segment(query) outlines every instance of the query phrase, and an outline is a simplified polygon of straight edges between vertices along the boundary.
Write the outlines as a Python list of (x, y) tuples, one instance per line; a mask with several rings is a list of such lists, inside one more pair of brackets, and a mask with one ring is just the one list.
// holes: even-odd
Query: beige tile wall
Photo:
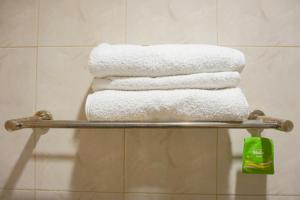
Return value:
[[(0, 122), (0, 199), (67, 199), (133, 200), (137, 199), (154, 200), (194, 200), (198, 199), (275, 200), (300, 200), (300, 156), (299, 152), (300, 94), (298, 90), (300, 70), (300, 0), (294, 0), (116, 0), (0, 0)], [(249, 135), (245, 130), (199, 129), (171, 129), (155, 130), (147, 129), (79, 130), (53, 129), (44, 135), (38, 130), (24, 130), (9, 134), (3, 129), (3, 124), (6, 119), (32, 115), (36, 110), (45, 109), (50, 110), (56, 119), (84, 119), (84, 100), (89, 91), (92, 78), (87, 70), (88, 55), (92, 47), (100, 42), (149, 44), (160, 43), (205, 43), (231, 46), (241, 50), (246, 54), (247, 65), (242, 75), (242, 87), (253, 109), (260, 108), (269, 114), (293, 120), (296, 126), (292, 134), (282, 134), (273, 130), (264, 131), (263, 135), (272, 138), (275, 144), (276, 171), (274, 176), (254, 175), (245, 175), (241, 173), (241, 157), (243, 137)]]

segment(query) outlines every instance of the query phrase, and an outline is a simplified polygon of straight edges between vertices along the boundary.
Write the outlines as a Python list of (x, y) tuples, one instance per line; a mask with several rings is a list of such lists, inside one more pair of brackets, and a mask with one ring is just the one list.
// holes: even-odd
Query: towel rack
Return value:
[(265, 129), (274, 129), (286, 132), (290, 132), (293, 128), (293, 122), (289, 120), (279, 119), (271, 117), (266, 116), (262, 111), (256, 110), (250, 113), (248, 120), (241, 122), (228, 122), (224, 121), (216, 122), (201, 121), (185, 122), (113, 122), (95, 121), (73, 120), (53, 120), (52, 115), (49, 111), (42, 110), (37, 112), (34, 116), (30, 117), (23, 118), (17, 119), (13, 119), (6, 121), (5, 126), (6, 130), (13, 131), (25, 128), (225, 128), (246, 129), (250, 128)]

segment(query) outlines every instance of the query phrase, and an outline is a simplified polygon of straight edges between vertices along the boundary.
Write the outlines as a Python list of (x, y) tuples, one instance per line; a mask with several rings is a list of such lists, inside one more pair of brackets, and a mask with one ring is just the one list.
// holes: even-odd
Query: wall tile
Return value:
[(240, 130), (220, 131), (219, 137), (218, 156), (219, 161), (218, 170), (218, 193), (223, 194), (259, 194), (294, 195), (299, 195), (300, 185), (298, 177), (300, 177), (299, 169), (300, 157), (298, 153), (299, 146), (298, 142), (300, 138), (298, 132), (297, 124), (299, 123), (300, 115), (299, 105), (300, 95), (295, 90), (298, 80), (299, 69), (298, 64), (300, 60), (299, 56), (300, 48), (243, 48), (241, 49), (246, 55), (248, 64), (242, 76), (241, 86), (244, 90), (252, 108), (260, 108), (267, 114), (280, 117), (293, 120), (296, 126), (292, 132), (287, 134), (283, 134), (275, 130), (265, 130), (262, 135), (273, 139), (275, 146), (275, 174), (270, 176), (260, 175), (247, 175), (241, 173), (241, 161), (237, 157), (242, 155), (243, 138), (249, 135), (246, 130)]
[(37, 42), (37, 14), (38, 0), (1, 0), (0, 9), (0, 47), (25, 46), (36, 46)]
[(143, 0), (127, 0), (127, 43), (134, 43), (144, 44), (163, 43), (216, 43), (217, 34), (216, 27), (216, 2), (208, 0), (189, 0), (185, 1), (177, 0), (155, 0), (151, 1)]
[(37, 108), (40, 110), (47, 110), (51, 111), (55, 119), (85, 119), (84, 106), (87, 94), (90, 93), (90, 86), (92, 81), (92, 77), (87, 68), (88, 58), (91, 48), (53, 48), (39, 48), (38, 56), (37, 97)]
[(218, 199), (221, 200), (299, 200), (300, 198), (300, 196), (235, 196), (232, 195), (228, 196), (218, 196)]
[(288, 0), (284, 1), (278, 0), (218, 0), (218, 20), (219, 42), (224, 45), (292, 45), (290, 46), (300, 45), (300, 25), (299, 21), (300, 15), (300, 1), (296, 0)]
[(36, 198), (36, 200), (88, 200), (123, 200), (123, 194), (111, 193), (105, 193), (85, 192), (73, 192), (55, 191), (37, 191)]
[(125, 200), (184, 200), (216, 200), (216, 197), (212, 195), (211, 196), (205, 195), (207, 196), (195, 195), (177, 195), (159, 194), (138, 194), (131, 193), (127, 194), (126, 193)]
[(125, 165), (126, 169), (125, 174), (125, 190), (128, 192), (167, 193), (196, 193), (211, 194), (215, 193), (216, 189), (216, 130), (212, 129), (126, 129), (125, 147), (126, 145)]
[[(46, 135), (42, 135), (37, 142), (37, 165), (36, 169), (37, 179), (37, 188), (44, 189), (66, 190), (87, 191), (121, 192), (123, 188), (123, 129), (108, 130), (94, 129), (96, 130), (72, 129), (51, 129)], [(37, 88), (38, 96), (37, 109), (49, 109), (53, 114), (55, 119), (85, 119), (84, 108), (85, 98), (89, 91), (91, 76), (87, 69), (88, 54), (91, 48), (40, 48), (38, 62), (38, 83)]]
[(30, 200), (34, 199), (34, 191), (32, 190), (3, 190), (1, 191), (0, 189), (0, 200)]
[(1, 92), (0, 99), (0, 147), (1, 154), (0, 165), (0, 188), (17, 188), (21, 189), (34, 187), (34, 163), (32, 159), (32, 153), (34, 146), (34, 135), (32, 135), (32, 130), (21, 130), (13, 134), (8, 133), (4, 128), (5, 120), (34, 115), (35, 93), (35, 88), (36, 48), (0, 48), (0, 88)]
[(38, 189), (54, 190), (110, 192), (123, 192), (123, 186), (123, 130), (119, 129), (107, 129), (109, 130), (99, 129), (90, 130), (79, 129), (73, 134), (55, 133), (53, 130), (40, 138), (37, 145), (36, 156), (37, 160), (36, 169), (36, 184)]
[(95, 45), (100, 42), (124, 42), (125, 36), (125, 0), (109, 0), (111, 1), (102, 0), (40, 0), (40, 7), (39, 32), (39, 45), (62, 46), (91, 45)]

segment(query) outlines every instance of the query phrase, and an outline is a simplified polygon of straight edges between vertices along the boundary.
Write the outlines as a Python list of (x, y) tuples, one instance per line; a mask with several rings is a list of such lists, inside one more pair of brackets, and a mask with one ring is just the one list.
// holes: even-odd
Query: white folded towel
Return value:
[(184, 89), (176, 90), (161, 90), (139, 91), (127, 91), (107, 90), (99, 91), (89, 95), (87, 99), (85, 109), (88, 120), (101, 121), (241, 121), (247, 118), (248, 114), (248, 104), (242, 92), (239, 88), (230, 88), (232, 89), (214, 90)]
[(240, 79), (240, 76), (238, 72), (218, 72), (216, 73), (202, 73), (187, 75), (170, 76), (160, 77), (150, 78), (152, 77), (116, 77), (96, 78), (93, 80), (92, 87), (93, 91), (106, 90), (153, 90), (176, 89), (216, 89), (236, 87), (239, 83)]
[(231, 48), (209, 45), (181, 44), (156, 45), (150, 46), (126, 45), (117, 45), (101, 44), (93, 49), (90, 55), (89, 64), (89, 68), (92, 74), (97, 77), (118, 76), (135, 76), (154, 77), (161, 76), (182, 75), (207, 72), (213, 72), (236, 71), (241, 72), (245, 64), (244, 54), (237, 50)]

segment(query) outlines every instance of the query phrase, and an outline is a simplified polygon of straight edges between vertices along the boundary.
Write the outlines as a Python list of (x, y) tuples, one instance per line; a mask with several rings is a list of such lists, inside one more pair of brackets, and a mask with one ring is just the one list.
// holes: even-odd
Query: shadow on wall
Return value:
[[(74, 142), (78, 143), (78, 148), (75, 156), (65, 154), (61, 155), (54, 154), (35, 154), (34, 152), (39, 140), (49, 130), (41, 129), (34, 129), (22, 151), (4, 186), (4, 190), (0, 191), (0, 200), (17, 199), (26, 200), (27, 197), (21, 196), (14, 194), (14, 189), (28, 162), (32, 159), (41, 160), (41, 161), (50, 160), (50, 162), (72, 162), (73, 166), (71, 179), (67, 190), (72, 191), (92, 191), (115, 192), (119, 192), (123, 190), (123, 151), (124, 145), (123, 143), (124, 129), (74, 129)], [(80, 120), (85, 120), (85, 114), (84, 110), (85, 98), (83, 99), (77, 119)], [(75, 192), (67, 194), (67, 198), (74, 199), (80, 197), (79, 193)], [(47, 196), (39, 196), (39, 199), (52, 199), (52, 196), (45, 195)], [(91, 89), (88, 90), (86, 96), (90, 93)], [(54, 168), (53, 171), (47, 173), (56, 173)], [(115, 188), (117, 190), (111, 190), (111, 188)], [(28, 197), (30, 200), (32, 197)]]
[[(226, 158), (232, 158), (230, 159), (226, 159), (226, 161), (222, 167), (226, 168), (223, 170), (227, 173), (222, 174), (222, 178), (226, 184), (224, 186), (225, 188), (221, 190), (226, 192), (226, 194), (231, 194), (231, 191), (234, 191), (235, 197), (234, 199), (238, 199), (238, 195), (261, 195), (260, 200), (267, 200), (266, 193), (267, 179), (267, 175), (259, 174), (243, 174), (241, 169), (242, 165), (242, 155), (233, 155), (231, 143), (230, 134), (228, 130), (225, 130), (221, 133), (224, 134), (222, 144), (225, 145), (225, 151), (219, 151), (219, 158), (225, 157)], [(233, 170), (235, 165), (239, 165), (240, 170), (232, 172), (236, 174), (234, 176), (230, 176), (232, 168)], [(256, 136), (260, 135), (259, 130), (249, 131), (252, 136)], [(235, 177), (235, 180), (231, 180), (230, 177)], [(235, 189), (232, 188), (232, 184), (235, 184)]]
[[(41, 135), (45, 134), (48, 131), (44, 129), (34, 129), (28, 140), (25, 145), (14, 167), (8, 177), (6, 182), (3, 187), (3, 189), (5, 189), (0, 192), (0, 200), (13, 199), (13, 195), (14, 189), (27, 163), (33, 158), (34, 158), (34, 150), (39, 139)], [(26, 200), (28, 198), (23, 196), (24, 197), (21, 197), (22, 200)], [(32, 197), (28, 197), (29, 200)]]
[[(71, 186), (73, 190), (82, 190), (83, 187), (87, 191), (116, 192), (123, 191), (123, 170), (124, 152), (123, 154), (124, 146), (124, 129), (75, 129), (74, 139), (78, 145), (77, 151), (72, 174)], [(78, 116), (78, 120), (86, 120), (85, 111), (85, 101), (83, 101)], [(87, 95), (92, 92), (91, 89), (87, 93)]]
[[(119, 192), (124, 190), (123, 170), (124, 166), (124, 141), (125, 134), (124, 129), (76, 129), (74, 132), (74, 139), (78, 145), (77, 153), (75, 157), (65, 157), (61, 155), (47, 157), (43, 156), (42, 159), (68, 160), (72, 160), (74, 164), (70, 184), (70, 190), (75, 191), (86, 191)], [(230, 174), (233, 168), (235, 162), (241, 163), (241, 156), (236, 157), (232, 155), (232, 150), (230, 136), (228, 130), (222, 132), (222, 144), (225, 151), (218, 151), (218, 158), (228, 158), (222, 165), (224, 174), (222, 174), (222, 182), (225, 183), (223, 191), (227, 194), (234, 190), (234, 194), (254, 194), (265, 195), (266, 191), (267, 178), (266, 175), (252, 175), (242, 174), (241, 170), (236, 172), (236, 181), (230, 180)], [(36, 129), (32, 133), (6, 183), (4, 188), (13, 189), (18, 181), (28, 161), (34, 157), (33, 153), (36, 145), (40, 138), (45, 132), (41, 129)], [(13, 190), (6, 190), (0, 193), (0, 199), (10, 199), (13, 194)], [(85, 119), (84, 105), (83, 101), (77, 118), (81, 120)], [(75, 198), (76, 193), (71, 193), (69, 197), (71, 199)], [(232, 191), (232, 183), (235, 183), (235, 187)], [(37, 154), (35, 159), (40, 159)], [(49, 197), (45, 197), (44, 199), (49, 199)], [(263, 195), (261, 198), (266, 199)], [(92, 92), (89, 89), (88, 93)]]

